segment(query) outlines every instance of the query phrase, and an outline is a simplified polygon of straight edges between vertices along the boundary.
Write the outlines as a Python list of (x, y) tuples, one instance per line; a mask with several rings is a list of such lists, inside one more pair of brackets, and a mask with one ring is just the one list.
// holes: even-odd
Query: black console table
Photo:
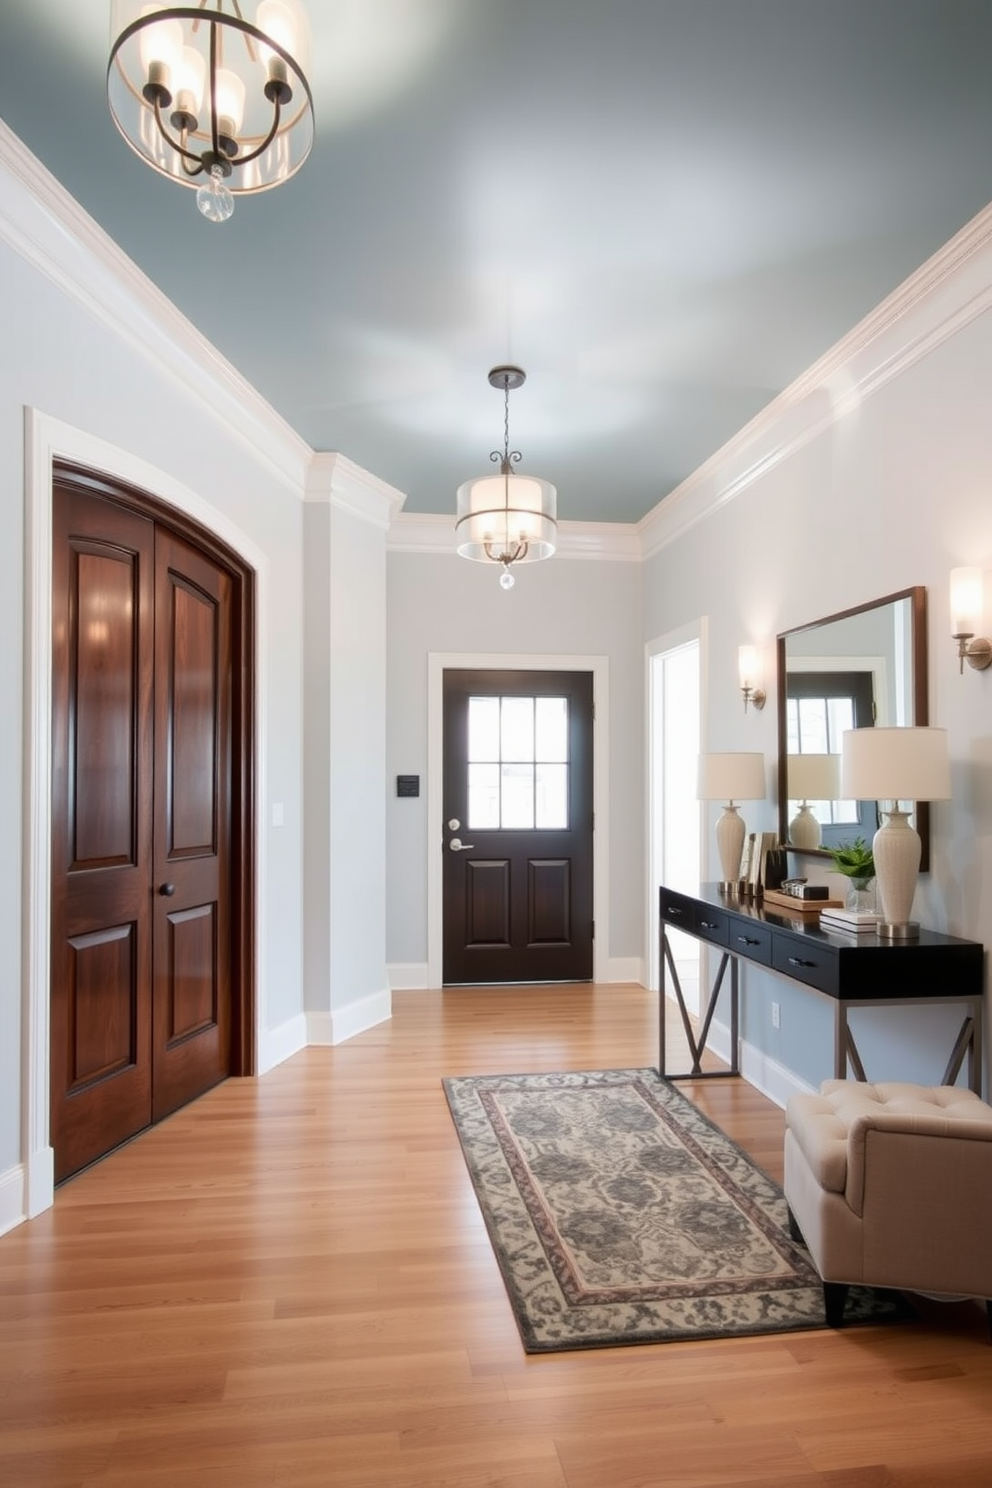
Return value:
[[(851, 1007), (918, 1005), (928, 1003), (963, 1004), (967, 1012), (944, 1073), (943, 1084), (954, 1084), (967, 1054), (969, 1087), (982, 1094), (982, 1028), (984, 947), (979, 943), (923, 930), (916, 940), (885, 940), (872, 935), (847, 936), (822, 930), (811, 916), (809, 924), (779, 908), (725, 894), (716, 884), (701, 886), (696, 896), (660, 888), (660, 989), (659, 1072), (670, 1079), (738, 1075), (739, 964), (743, 960), (763, 966), (832, 999), (834, 1007), (834, 1077), (848, 1078), (848, 1064), (859, 1081), (867, 1078), (847, 1020)], [(721, 956), (705, 1005), (701, 1005), (697, 1029), (692, 1026), (666, 932), (671, 927), (714, 946)], [(701, 1060), (728, 966), (730, 971), (731, 1066), (723, 1071), (702, 1071)], [(670, 1074), (666, 1069), (665, 1002), (670, 975), (691, 1055), (692, 1069)]]

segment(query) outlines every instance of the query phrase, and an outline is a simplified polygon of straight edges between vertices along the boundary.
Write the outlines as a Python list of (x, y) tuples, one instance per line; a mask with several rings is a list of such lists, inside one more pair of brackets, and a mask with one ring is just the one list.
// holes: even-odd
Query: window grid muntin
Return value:
[(568, 830), (569, 793), (569, 698), (511, 695), (468, 697), (467, 824), (468, 830)]

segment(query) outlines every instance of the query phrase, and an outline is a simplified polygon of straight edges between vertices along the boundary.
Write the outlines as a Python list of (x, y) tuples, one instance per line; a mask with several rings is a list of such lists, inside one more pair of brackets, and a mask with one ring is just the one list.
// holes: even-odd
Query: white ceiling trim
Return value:
[(196, 397), (279, 481), (302, 499), (312, 450), (95, 222), (0, 119), (0, 238), (55, 286), (172, 380), (188, 396)]
[[(639, 562), (642, 556), (641, 542), (637, 529), (633, 524), (615, 523), (589, 523), (562, 521), (558, 523), (558, 546), (555, 557)], [(390, 527), (386, 549), (391, 552), (446, 554), (456, 554), (455, 518), (453, 510), (451, 514), (398, 513)]]
[(305, 497), (306, 502), (328, 504), (345, 511), (383, 530), (389, 530), (405, 499), (405, 494), (337, 452), (314, 454), (309, 468)]
[(664, 548), (739, 495), (778, 465), (992, 307), (992, 205), (988, 206), (806, 372), (795, 381), (636, 525), (645, 559)]

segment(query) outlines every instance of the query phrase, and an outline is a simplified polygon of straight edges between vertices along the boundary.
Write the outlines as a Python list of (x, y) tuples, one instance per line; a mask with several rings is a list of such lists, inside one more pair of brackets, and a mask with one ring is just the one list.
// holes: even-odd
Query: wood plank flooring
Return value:
[[(789, 1488), (987, 1488), (992, 1482), (992, 1353), (979, 1307), (930, 1303), (918, 1322), (889, 1327), (526, 1357), (523, 1352), (439, 1084), (444, 1074), (654, 1065), (656, 999), (638, 987), (579, 987), (397, 993), (392, 1021), (334, 1049), (307, 1050), (260, 1080), (231, 1080), (60, 1189), (54, 1209), (0, 1239), (0, 1482), (7, 1488), (552, 1488), (700, 1488), (785, 1485)], [(781, 1179), (782, 1113), (740, 1080), (682, 1086), (775, 1177)]]

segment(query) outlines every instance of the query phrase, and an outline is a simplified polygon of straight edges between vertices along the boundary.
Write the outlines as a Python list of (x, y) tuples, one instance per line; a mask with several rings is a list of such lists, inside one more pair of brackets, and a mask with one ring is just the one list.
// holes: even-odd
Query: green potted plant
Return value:
[(843, 843), (834, 848), (828, 850), (835, 869), (851, 881), (848, 897), (848, 908), (873, 912), (876, 908), (874, 889), (875, 867), (872, 849), (861, 836), (850, 843)]

